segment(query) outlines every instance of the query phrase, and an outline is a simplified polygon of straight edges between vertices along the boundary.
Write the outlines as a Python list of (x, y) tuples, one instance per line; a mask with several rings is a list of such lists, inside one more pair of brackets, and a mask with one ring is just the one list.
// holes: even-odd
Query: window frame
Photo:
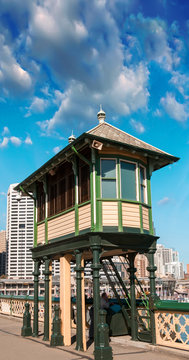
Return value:
[[(140, 192), (140, 202), (144, 204), (148, 204), (148, 199), (147, 184), (146, 167), (141, 164), (139, 164), (139, 178), (140, 182), (139, 180)], [(144, 185), (141, 184), (140, 169), (141, 168), (145, 169), (144, 170)], [(144, 193), (144, 202), (142, 202), (141, 197), (141, 186), (143, 186), (145, 190)]]
[[(101, 157), (100, 160), (100, 191), (101, 199), (105, 199), (103, 200), (110, 199), (118, 199), (118, 159), (114, 157), (113, 159), (113, 157), (109, 158), (105, 157)], [(110, 179), (115, 180), (116, 186), (116, 197), (114, 198), (109, 197), (107, 198), (102, 197), (102, 180), (104, 179)], [(113, 177), (108, 178), (102, 177), (102, 160), (111, 160), (115, 161), (115, 173), (116, 177), (115, 178)]]
[[(120, 168), (120, 197), (122, 200), (135, 201), (139, 201), (139, 186), (138, 169), (139, 167), (138, 162), (130, 160), (128, 160), (120, 158), (119, 160)], [(121, 175), (121, 161), (128, 163), (135, 164), (136, 166), (135, 172), (136, 188), (136, 200), (130, 200), (126, 198), (123, 198), (122, 196), (122, 192)]]

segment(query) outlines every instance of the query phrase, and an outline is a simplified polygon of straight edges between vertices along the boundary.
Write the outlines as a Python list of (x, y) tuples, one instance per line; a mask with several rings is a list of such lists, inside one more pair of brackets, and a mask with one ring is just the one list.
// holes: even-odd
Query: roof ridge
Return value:
[(93, 128), (87, 131), (86, 133), (89, 133), (99, 127), (105, 123), (105, 124), (109, 124), (108, 123), (104, 121), (103, 123), (100, 123)]
[[(171, 154), (164, 151), (144, 141), (139, 139), (136, 137), (120, 129), (113, 125), (106, 122), (104, 122), (104, 125), (105, 124), (123, 133), (123, 134), (127, 134), (126, 135), (131, 137), (136, 140), (141, 142), (151, 147), (152, 147), (157, 150), (168, 155), (172, 155)], [(97, 126), (89, 131), (89, 132), (93, 130), (99, 126), (99, 125), (103, 125), (103, 122), (102, 124), (97, 125)]]

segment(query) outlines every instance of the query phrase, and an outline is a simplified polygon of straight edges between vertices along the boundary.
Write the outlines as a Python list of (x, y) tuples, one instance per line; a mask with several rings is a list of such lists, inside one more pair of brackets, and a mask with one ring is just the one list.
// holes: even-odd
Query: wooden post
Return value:
[(70, 261), (72, 257), (72, 255), (68, 254), (60, 258), (60, 306), (61, 328), (61, 334), (63, 335), (64, 341), (64, 345), (66, 346), (70, 346), (71, 344), (71, 287), (70, 266)]

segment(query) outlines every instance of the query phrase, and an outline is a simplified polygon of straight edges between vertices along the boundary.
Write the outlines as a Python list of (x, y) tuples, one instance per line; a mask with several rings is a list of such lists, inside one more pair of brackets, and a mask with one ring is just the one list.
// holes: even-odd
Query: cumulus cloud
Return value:
[(130, 122), (131, 125), (135, 131), (141, 134), (145, 132), (145, 128), (143, 124), (140, 122), (133, 119), (131, 119)]
[(49, 104), (48, 100), (42, 98), (36, 97), (34, 97), (32, 102), (30, 106), (26, 109), (28, 109), (28, 111), (25, 116), (26, 117), (32, 116), (30, 115), (33, 113), (43, 113), (48, 106)]
[(162, 97), (160, 101), (161, 104), (168, 115), (172, 118), (180, 122), (184, 122), (188, 119), (188, 115), (185, 104), (180, 103), (176, 100), (174, 95), (170, 93), (167, 92), (165, 97)]
[(29, 73), (24, 69), (21, 66), (17, 61), (8, 45), (5, 43), (5, 39), (3, 35), (0, 35), (0, 51), (1, 55), (0, 60), (0, 83), (2, 88), (6, 90), (10, 93), (16, 95), (21, 94), (30, 90), (32, 85), (32, 81)]
[(162, 198), (162, 199), (158, 201), (158, 204), (159, 206), (164, 205), (170, 202), (172, 200), (170, 198), (166, 197)]
[(33, 143), (29, 135), (28, 135), (25, 140), (25, 142), (24, 140), (25, 144), (30, 145), (34, 144)]
[(188, 100), (189, 98), (189, 76), (186, 74), (182, 74), (177, 71), (173, 71), (175, 72), (172, 72), (172, 76), (169, 82), (177, 88), (180, 93), (181, 93), (185, 100)]
[(105, 7), (106, 3), (93, 1), (84, 3), (81, 1), (76, 2), (72, 0), (61, 2), (57, 0), (53, 1), (53, 7), (51, 0), (47, 0), (44, 2), (34, 4), (30, 19), (30, 23), (28, 35), (29, 41), (28, 47), (30, 52), (41, 61), (45, 61), (47, 65), (55, 77), (57, 82), (62, 85), (62, 81), (68, 81), (71, 79), (82, 82), (87, 86), (96, 90), (104, 90), (110, 87), (119, 73), (122, 66), (123, 56), (121, 43), (117, 26), (113, 18)]
[(9, 141), (9, 138), (6, 137), (5, 136), (0, 144), (0, 147), (3, 148), (7, 146)]
[(95, 121), (98, 108), (100, 103), (102, 103), (104, 108), (110, 116), (123, 115), (128, 115), (132, 112), (142, 108), (147, 109), (149, 93), (147, 88), (149, 72), (147, 68), (144, 64), (140, 63), (138, 66), (127, 68), (129, 67), (123, 67), (113, 86), (103, 93), (94, 91), (89, 88), (84, 84), (76, 81), (71, 81), (69, 86), (62, 96), (63, 99), (59, 108), (51, 119), (38, 123), (43, 132), (48, 132), (53, 130), (58, 125), (64, 124), (69, 120), (71, 124), (78, 120), (80, 128), (86, 125), (86, 121), (90, 122)]
[(23, 141), (19, 138), (14, 136), (11, 136), (9, 139), (11, 143), (15, 145), (16, 146), (20, 146), (22, 142)]
[(53, 148), (53, 153), (56, 154), (63, 148), (61, 146), (57, 146)]
[(9, 130), (7, 126), (6, 125), (3, 129), (2, 135), (5, 136), (3, 135), (9, 134)]
[(126, 23), (127, 24), (126, 29), (130, 34), (129, 41), (130, 51), (134, 54), (136, 58), (145, 58), (149, 61), (153, 60), (159, 63), (163, 67), (170, 71), (172, 70), (173, 60), (173, 56), (172, 51), (169, 45), (166, 24), (163, 20), (159, 18), (155, 18), (145, 17), (140, 13), (137, 15), (130, 15)]

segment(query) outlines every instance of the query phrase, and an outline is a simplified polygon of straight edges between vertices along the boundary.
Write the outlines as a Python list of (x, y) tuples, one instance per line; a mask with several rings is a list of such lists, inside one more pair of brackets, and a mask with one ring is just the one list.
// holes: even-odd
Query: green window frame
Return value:
[(137, 201), (139, 200), (138, 191), (138, 178), (137, 173), (138, 167), (136, 162), (128, 161), (124, 160), (120, 160), (120, 190), (121, 194), (120, 195), (122, 199), (130, 200), (133, 201)]
[(104, 199), (110, 198), (111, 199), (117, 199), (117, 159), (113, 158), (101, 158), (101, 197)]

